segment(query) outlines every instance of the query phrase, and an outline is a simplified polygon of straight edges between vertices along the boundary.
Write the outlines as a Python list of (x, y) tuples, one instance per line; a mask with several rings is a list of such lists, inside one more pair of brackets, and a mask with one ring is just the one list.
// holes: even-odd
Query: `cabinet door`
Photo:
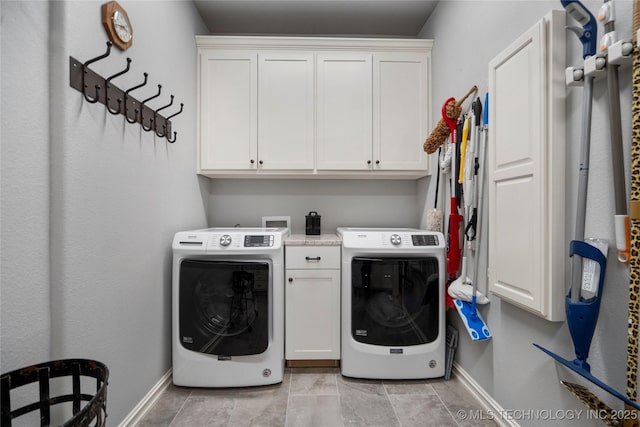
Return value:
[(368, 170), (372, 167), (372, 56), (364, 54), (318, 54), (317, 59), (317, 169), (322, 170)]
[(285, 344), (285, 357), (289, 360), (305, 360), (320, 359), (335, 360), (340, 359), (340, 270), (336, 269), (324, 270), (288, 270), (286, 276), (286, 297)]
[(564, 80), (565, 56), (564, 11), (554, 11), (523, 34), (489, 63), (489, 143), (488, 147), (489, 197), (489, 290), (499, 297), (549, 320), (564, 320), (565, 263), (568, 253), (565, 249), (564, 208), (566, 202), (564, 193), (565, 183), (565, 112), (564, 108), (565, 90)]
[(199, 76), (200, 80), (199, 103), (199, 170), (232, 169), (257, 169), (257, 54), (219, 51), (202, 51), (200, 55)]
[(427, 170), (428, 157), (423, 148), (424, 140), (428, 134), (429, 107), (429, 77), (430, 69), (428, 56), (415, 54), (389, 54), (374, 54), (373, 87), (374, 102), (373, 115), (373, 170)]
[(278, 53), (259, 54), (258, 77), (258, 147), (259, 169), (278, 170), (314, 170), (314, 59), (312, 54)]

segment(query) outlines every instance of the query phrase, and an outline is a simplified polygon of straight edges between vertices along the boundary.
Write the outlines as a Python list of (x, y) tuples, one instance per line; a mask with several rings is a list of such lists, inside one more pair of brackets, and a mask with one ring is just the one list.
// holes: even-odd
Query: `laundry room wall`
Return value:
[[(448, 318), (458, 329), (460, 336), (456, 359), (458, 364), (505, 410), (515, 411), (533, 409), (554, 411), (571, 409), (577, 412), (550, 412), (566, 418), (543, 419), (512, 412), (504, 414), (522, 425), (555, 425), (572, 426), (601, 425), (601, 420), (576, 415), (587, 408), (560, 384), (560, 379), (585, 384), (604, 401), (616, 408), (622, 408), (621, 403), (566, 369), (531, 345), (536, 342), (569, 359), (575, 357), (566, 322), (547, 322), (490, 294), (491, 304), (480, 310), (493, 335), (488, 342), (472, 342), (455, 311), (448, 313)], [(433, 124), (439, 119), (439, 106), (450, 97), (460, 98), (474, 84), (478, 86), (481, 100), (488, 88), (488, 62), (552, 9), (563, 10), (559, 1), (440, 1), (419, 36), (434, 39), (433, 58)], [(609, 252), (604, 291), (597, 330), (592, 343), (589, 361), (595, 375), (623, 393), (626, 389), (626, 347), (628, 267), (617, 262), (613, 248)], [(612, 219), (614, 214), (606, 79), (596, 80), (594, 92), (591, 159), (586, 234), (614, 240)], [(582, 103), (582, 87), (567, 88), (566, 177), (566, 235), (568, 264), (568, 242), (574, 237)], [(621, 106), (627, 173), (627, 187), (629, 182), (631, 111), (631, 68), (628, 64), (620, 70)], [(616, 0), (617, 15), (616, 28), (620, 37), (629, 39), (631, 32), (632, 1)], [(574, 33), (567, 33), (567, 65), (579, 65), (581, 61), (581, 47)], [(433, 200), (435, 178), (420, 179), (418, 190), (426, 194), (425, 201)], [(603, 2), (583, 1), (586, 7), (595, 15)], [(479, 290), (486, 290), (486, 275), (480, 274)], [(484, 211), (482, 235), (487, 236), (487, 215)], [(486, 271), (486, 253), (480, 257), (481, 271)], [(423, 212), (429, 207), (426, 203), (418, 211)], [(421, 224), (426, 222), (422, 213)]]
[(104, 362), (110, 370), (107, 412), (109, 425), (118, 425), (171, 367), (170, 333), (171, 315), (171, 240), (176, 231), (206, 226), (207, 180), (196, 177), (196, 101), (194, 35), (207, 31), (191, 1), (119, 1), (127, 11), (134, 28), (134, 45), (124, 53), (114, 47), (109, 56), (90, 67), (105, 78), (125, 68), (127, 56), (132, 58), (130, 71), (112, 82), (119, 87), (128, 88), (142, 82), (143, 72), (149, 73), (149, 85), (135, 93), (141, 100), (154, 94), (158, 84), (162, 84), (162, 96), (148, 104), (155, 109), (168, 103), (170, 93), (175, 96), (174, 106), (164, 110), (168, 115), (179, 110), (179, 103), (184, 103), (184, 112), (171, 120), (178, 137), (174, 145), (106, 111), (104, 104), (86, 103), (81, 93), (69, 86), (69, 56), (84, 62), (105, 52), (107, 36), (101, 22), (101, 1), (3, 1), (1, 5), (2, 49), (2, 317), (1, 368), (3, 372), (33, 363), (65, 357), (92, 358)]
[(216, 179), (211, 182), (208, 212), (208, 218), (210, 226), (260, 226), (262, 216), (274, 216), (283, 215), (290, 216), (292, 233), (304, 234), (305, 216), (311, 211), (317, 211), (321, 216), (321, 233), (335, 233), (337, 226), (376, 227), (414, 227), (418, 225), (417, 202), (417, 181), (395, 180), (390, 181), (358, 179), (348, 180), (318, 180), (314, 179), (286, 180), (271, 179), (253, 180)]
[(47, 32), (49, 17), (49, 4), (45, 2), (0, 2), (1, 77), (0, 84), (2, 120), (0, 128), (0, 192), (1, 196), (0, 225), (0, 296), (0, 371), (5, 372), (20, 366), (47, 360), (50, 352), (49, 259), (49, 103), (45, 100), (49, 90), (47, 44)]

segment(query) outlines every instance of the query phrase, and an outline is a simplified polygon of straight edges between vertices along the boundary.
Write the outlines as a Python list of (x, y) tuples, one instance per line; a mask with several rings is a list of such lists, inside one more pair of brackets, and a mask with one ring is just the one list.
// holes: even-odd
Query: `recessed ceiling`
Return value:
[(195, 5), (211, 34), (320, 35), (332, 35), (393, 36), (412, 37), (418, 34), (438, 1), (408, 0), (226, 0), (193, 0)]

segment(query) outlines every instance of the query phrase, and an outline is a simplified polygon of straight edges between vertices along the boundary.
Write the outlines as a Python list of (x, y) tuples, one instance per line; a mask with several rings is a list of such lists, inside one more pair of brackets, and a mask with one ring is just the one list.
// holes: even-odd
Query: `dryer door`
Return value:
[(181, 262), (180, 269), (179, 298), (179, 319), (180, 341), (183, 347), (189, 350), (215, 355), (221, 357), (259, 354), (265, 352), (269, 343), (269, 306), (271, 283), (270, 264), (269, 260), (259, 261), (250, 261), (198, 260), (188, 259)]
[(418, 258), (397, 258), (387, 257), (375, 258), (353, 257), (351, 265), (351, 332), (354, 340), (366, 344), (385, 346), (407, 346), (425, 344), (433, 341), (437, 338), (439, 329), (439, 310), (443, 309), (444, 300), (440, 302), (438, 261), (436, 257)]

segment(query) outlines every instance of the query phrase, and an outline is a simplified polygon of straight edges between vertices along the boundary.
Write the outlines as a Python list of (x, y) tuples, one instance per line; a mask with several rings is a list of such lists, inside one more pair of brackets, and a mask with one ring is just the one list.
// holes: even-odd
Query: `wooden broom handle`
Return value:
[[(474, 85), (463, 98), (456, 102), (456, 106), (458, 106), (459, 107), (469, 96), (477, 91), (477, 87), (478, 86)], [(636, 1), (640, 1), (640, 0), (633, 0)]]

